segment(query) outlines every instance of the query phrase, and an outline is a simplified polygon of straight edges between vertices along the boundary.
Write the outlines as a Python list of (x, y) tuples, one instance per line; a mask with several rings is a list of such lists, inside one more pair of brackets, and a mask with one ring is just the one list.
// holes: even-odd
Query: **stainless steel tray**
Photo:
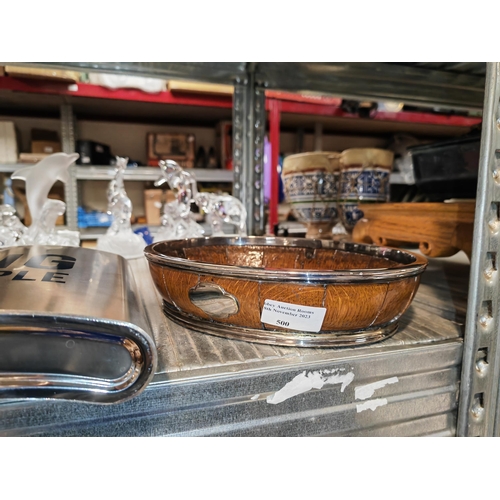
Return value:
[(35, 398), (60, 398), (101, 403), (111, 403), (128, 399), (140, 393), (151, 379), (156, 367), (156, 348), (153, 340), (147, 332), (151, 330), (132, 275), (125, 260), (116, 255), (82, 248), (45, 246), (13, 247), (0, 251), (0, 399), (28, 397)]

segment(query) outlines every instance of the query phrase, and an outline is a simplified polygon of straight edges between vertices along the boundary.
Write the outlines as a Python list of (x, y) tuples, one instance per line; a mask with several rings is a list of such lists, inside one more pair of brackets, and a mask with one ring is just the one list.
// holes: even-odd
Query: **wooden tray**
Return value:
[(471, 255), (475, 205), (473, 201), (450, 203), (395, 203), (363, 204), (361, 208), (364, 214), (363, 218), (359, 220), (353, 230), (352, 237), (355, 242), (370, 243), (395, 247), (410, 243), (417, 243), (421, 252), (428, 257), (442, 257), (451, 256), (462, 250), (467, 254), (470, 260)]

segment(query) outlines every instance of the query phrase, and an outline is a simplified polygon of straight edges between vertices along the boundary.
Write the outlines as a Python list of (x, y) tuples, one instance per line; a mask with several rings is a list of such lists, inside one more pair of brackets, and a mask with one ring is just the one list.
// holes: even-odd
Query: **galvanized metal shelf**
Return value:
[(247, 63), (243, 62), (222, 63), (208, 62), (197, 63), (141, 62), (49, 62), (39, 63), (25, 62), (13, 63), (8, 64), (25, 66), (137, 75), (170, 79), (198, 80), (216, 83), (233, 84), (235, 80), (243, 81), (248, 78), (249, 73), (255, 75), (256, 81), (263, 83), (266, 88), (289, 91), (308, 91), (357, 99), (396, 100), (419, 105), (447, 107), (453, 109), (481, 110), (483, 105), (486, 63), (471, 63), (464, 67), (444, 63), (427, 65), (381, 63), (288, 62)]
[[(112, 166), (75, 166), (77, 180), (110, 180), (114, 178), (115, 170)], [(195, 178), (197, 182), (224, 182), (231, 183), (233, 179), (233, 173), (231, 170), (219, 169), (190, 169), (189, 171)], [(127, 169), (124, 174), (124, 180), (129, 181), (157, 181), (161, 176), (161, 172), (159, 168), (155, 167), (138, 167)]]
[(140, 396), (128, 402), (106, 406), (58, 401), (12, 401), (0, 403), (0, 435), (81, 436), (375, 436), (455, 435), (456, 415), (469, 264), (447, 259), (434, 259), (422, 278), (422, 283), (411, 307), (401, 319), (400, 330), (392, 339), (371, 346), (343, 349), (288, 348), (229, 340), (190, 331), (176, 325), (162, 316), (160, 299), (154, 288), (144, 259), (137, 259), (132, 265), (152, 325), (159, 354), (159, 365), (153, 382)]
[[(96, 240), (100, 236), (106, 233), (108, 227), (88, 227), (86, 228), (78, 228), (80, 235), (80, 240), (83, 241)], [(208, 237), (211, 233), (211, 225), (207, 222), (199, 222), (206, 234)], [(230, 224), (224, 223), (223, 228), (224, 233), (229, 234), (234, 230), (234, 226)], [(154, 237), (161, 226), (147, 225), (149, 231)], [(145, 224), (133, 224), (132, 229), (134, 230), (145, 227)], [(63, 229), (62, 225), (57, 228)]]
[(31, 164), (21, 163), (15, 163), (13, 164), (0, 164), (0, 173), (12, 173), (17, 170), (26, 167), (31, 166)]

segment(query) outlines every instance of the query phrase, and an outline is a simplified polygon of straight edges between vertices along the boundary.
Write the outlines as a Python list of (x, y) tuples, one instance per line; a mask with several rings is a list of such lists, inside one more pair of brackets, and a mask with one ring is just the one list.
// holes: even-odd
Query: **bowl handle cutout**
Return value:
[(220, 286), (213, 283), (200, 283), (189, 290), (189, 298), (192, 303), (203, 311), (212, 318), (227, 318), (239, 312), (239, 304), (237, 298), (227, 292)]

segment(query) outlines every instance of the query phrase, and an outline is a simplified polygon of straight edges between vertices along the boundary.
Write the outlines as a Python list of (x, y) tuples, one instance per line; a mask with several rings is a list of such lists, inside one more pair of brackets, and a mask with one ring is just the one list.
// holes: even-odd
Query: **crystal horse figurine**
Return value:
[(176, 199), (172, 202), (164, 204), (161, 220), (161, 227), (155, 236), (154, 240), (159, 241), (188, 238), (202, 237), (205, 233), (203, 227), (194, 221), (191, 214), (191, 205), (195, 199), (198, 193), (195, 179), (190, 173), (185, 171), (175, 162), (171, 160), (162, 160), (158, 163), (162, 173), (162, 177), (155, 183), (156, 187), (167, 183), (170, 189), (176, 193)]
[(195, 203), (207, 216), (211, 227), (211, 236), (224, 235), (223, 227), (224, 223), (235, 225), (237, 234), (241, 236), (246, 235), (246, 211), (242, 203), (236, 198), (232, 196), (198, 192), (197, 186), (194, 176), (180, 167), (177, 163), (171, 160), (162, 160), (158, 163), (162, 171), (162, 177), (155, 183), (158, 187), (166, 182), (171, 190), (176, 193), (176, 200), (165, 205), (161, 219), (162, 227), (155, 237), (155, 241), (199, 237), (204, 235), (204, 229), (191, 218), (191, 204)]
[(217, 236), (224, 235), (223, 226), (224, 223), (236, 226), (236, 232), (238, 236), (244, 236), (247, 234), (246, 223), (246, 210), (241, 201), (234, 197), (229, 195), (220, 195), (212, 193), (198, 193), (195, 202), (206, 214), (212, 230), (212, 236)]

